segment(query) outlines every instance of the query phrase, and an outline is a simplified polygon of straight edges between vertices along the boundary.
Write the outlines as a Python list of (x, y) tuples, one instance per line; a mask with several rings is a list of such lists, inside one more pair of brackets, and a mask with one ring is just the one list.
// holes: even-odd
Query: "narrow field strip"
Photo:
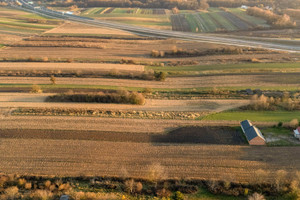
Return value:
[(104, 71), (108, 72), (111, 70), (130, 71), (143, 72), (144, 70), (144, 66), (142, 65), (137, 65), (119, 64), (97, 63), (58, 63), (60, 64), (54, 63), (40, 63), (36, 62), (34, 63), (26, 62), (28, 63), (16, 62), (0, 62), (0, 71), (3, 70), (19, 70), (21, 71), (26, 70), (30, 71), (31, 70), (71, 70), (71, 71), (75, 70), (94, 71)]
[[(149, 88), (171, 89), (190, 88), (200, 88), (221, 86), (217, 88), (238, 88), (249, 87), (251, 88), (256, 87), (261, 89), (266, 87), (273, 88), (296, 87), (299, 85), (298, 74), (279, 74), (271, 75), (273, 74), (257, 75), (227, 75), (211, 76), (189, 77), (190, 78), (182, 77), (171, 77), (166, 79), (166, 81), (154, 81), (140, 80), (120, 79), (116, 83), (116, 79), (110, 78), (81, 78), (57, 77), (56, 80), (57, 85), (52, 87), (59, 87), (64, 85), (85, 86), (93, 87), (97, 86), (118, 87)], [(1, 77), (0, 84), (9, 84), (13, 85), (18, 84), (44, 84), (42, 85), (50, 84), (50, 80), (49, 77)]]

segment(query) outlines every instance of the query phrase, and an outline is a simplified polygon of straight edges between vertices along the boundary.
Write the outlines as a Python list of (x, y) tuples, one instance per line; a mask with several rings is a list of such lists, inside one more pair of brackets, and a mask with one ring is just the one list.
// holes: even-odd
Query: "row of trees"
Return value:
[(143, 105), (145, 102), (145, 98), (142, 93), (134, 92), (130, 92), (125, 90), (121, 90), (115, 93), (106, 93), (100, 92), (96, 94), (63, 94), (55, 95), (47, 97), (46, 102), (78, 102), (97, 103), (113, 103), (128, 104), (132, 104)]
[(256, 6), (260, 5), (265, 6), (270, 6), (275, 9), (294, 8), (300, 8), (300, 0), (256, 0), (238, 0), (240, 1), (234, 0), (209, 0), (208, 2), (211, 7), (239, 7), (243, 5), (252, 6)]
[(175, 7), (176, 7), (180, 9), (192, 9), (190, 10), (199, 9), (205, 9), (209, 8), (209, 3), (208, 5), (207, 0), (113, 0), (115, 1), (107, 0), (89, 0), (85, 1), (79, 0), (69, 0), (67, 1), (60, 1), (62, 2), (56, 1), (49, 1), (51, 2), (51, 6), (71, 6), (75, 4), (79, 7), (129, 7), (150, 8), (162, 8), (171, 9)]
[(283, 109), (291, 111), (291, 110), (295, 110), (299, 109), (300, 102), (298, 100), (290, 98), (291, 97), (287, 94), (286, 93), (283, 97), (279, 98), (268, 97), (263, 95), (259, 96), (257, 95), (253, 95), (251, 99), (251, 104), (246, 108), (253, 110), (276, 110), (280, 108)]
[(274, 27), (279, 28), (291, 28), (296, 26), (296, 23), (291, 20), (289, 16), (285, 14), (283, 15), (278, 15), (273, 12), (269, 10), (265, 10), (261, 8), (256, 7), (252, 7), (247, 9), (247, 14), (265, 19), (268, 23)]

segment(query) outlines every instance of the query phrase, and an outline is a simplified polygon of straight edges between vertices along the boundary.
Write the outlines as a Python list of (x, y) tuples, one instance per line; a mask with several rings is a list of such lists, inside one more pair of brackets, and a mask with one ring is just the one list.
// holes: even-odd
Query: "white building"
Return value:
[(294, 135), (296, 139), (297, 137), (300, 141), (300, 127), (298, 127), (295, 131), (294, 129)]

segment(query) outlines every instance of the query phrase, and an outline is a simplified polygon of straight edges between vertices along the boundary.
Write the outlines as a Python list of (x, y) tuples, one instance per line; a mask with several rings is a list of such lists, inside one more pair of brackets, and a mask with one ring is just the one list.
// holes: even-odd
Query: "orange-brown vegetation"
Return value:
[(257, 94), (252, 96), (251, 100), (251, 104), (245, 107), (243, 107), (243, 109), (260, 110), (273, 110), (284, 109), (290, 111), (295, 110), (299, 110), (300, 108), (300, 101), (296, 98), (291, 98), (289, 93), (285, 93), (282, 97), (269, 97), (262, 95), (258, 96)]
[(97, 103), (113, 103), (134, 104), (141, 105), (145, 104), (145, 99), (143, 95), (143, 94), (135, 92), (129, 92), (125, 90), (121, 90), (114, 93), (106, 93), (100, 92), (96, 94), (63, 94), (55, 95), (47, 97), (46, 102), (78, 102)]
[(274, 27), (277, 28), (289, 28), (294, 27), (296, 26), (296, 22), (292, 21), (288, 15), (286, 14), (282, 15), (278, 15), (273, 12), (269, 10), (265, 10), (261, 8), (256, 7), (252, 7), (247, 9), (247, 14), (254, 16), (260, 17), (265, 19), (270, 24)]

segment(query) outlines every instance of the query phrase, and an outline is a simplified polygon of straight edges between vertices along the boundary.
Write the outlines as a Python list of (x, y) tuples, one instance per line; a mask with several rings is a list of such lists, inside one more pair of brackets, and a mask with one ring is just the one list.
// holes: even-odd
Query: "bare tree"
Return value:
[(207, 0), (198, 0), (199, 8), (199, 9), (203, 10), (207, 10), (209, 7), (209, 3), (208, 5)]
[(264, 196), (261, 194), (256, 193), (252, 194), (252, 195), (248, 197), (248, 200), (265, 200)]
[(56, 77), (53, 75), (50, 76), (50, 80), (53, 86), (54, 85), (56, 84)]

